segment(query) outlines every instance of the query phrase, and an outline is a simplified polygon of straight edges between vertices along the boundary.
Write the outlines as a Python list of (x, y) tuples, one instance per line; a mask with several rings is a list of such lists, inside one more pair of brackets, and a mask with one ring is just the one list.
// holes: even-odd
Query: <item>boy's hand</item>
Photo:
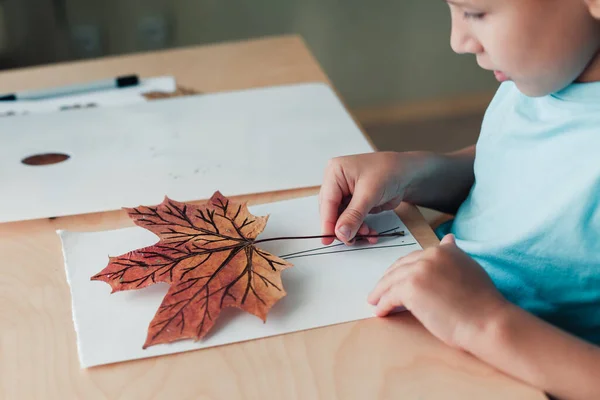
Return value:
[(385, 316), (396, 307), (405, 307), (435, 336), (450, 346), (466, 348), (471, 338), (499, 313), (508, 303), (497, 290), (481, 266), (456, 246), (453, 235), (446, 235), (438, 247), (412, 253), (396, 261), (384, 275), (369, 296), (368, 302), (376, 306), (375, 315)]
[[(327, 167), (319, 196), (322, 231), (323, 235), (335, 235), (340, 240), (347, 244), (351, 244), (355, 235), (376, 234), (364, 222), (367, 214), (396, 209), (402, 200), (404, 191), (410, 180), (409, 175), (415, 168), (417, 157), (412, 155), (392, 152), (378, 152), (337, 158), (333, 159)], [(327, 245), (333, 242), (334, 238), (323, 238), (322, 243)], [(369, 238), (369, 242), (376, 243), (376, 238)]]

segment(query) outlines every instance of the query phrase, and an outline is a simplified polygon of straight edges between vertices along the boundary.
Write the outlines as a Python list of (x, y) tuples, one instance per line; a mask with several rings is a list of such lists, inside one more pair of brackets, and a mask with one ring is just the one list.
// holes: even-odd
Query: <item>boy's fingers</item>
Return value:
[[(358, 235), (368, 235), (369, 233), (369, 227), (365, 224), (367, 223), (362, 223), (361, 227), (358, 229), (357, 234)], [(352, 238), (348, 243), (349, 245), (353, 245), (356, 241), (356, 238)]]
[(423, 251), (421, 250), (417, 250), (405, 256), (400, 258), (393, 264), (388, 269), (384, 274), (384, 276), (394, 273), (397, 269), (405, 267), (409, 264), (411, 264), (417, 261), (422, 257)]
[(368, 235), (370, 230), (370, 229), (367, 224), (363, 222), (357, 232), (357, 234), (362, 235)]
[(361, 226), (368, 212), (372, 207), (370, 197), (368, 193), (365, 189), (360, 189), (358, 185), (347, 208), (342, 213), (338, 219), (336, 233), (338, 237), (341, 240), (347, 243), (354, 237)]
[(444, 236), (440, 242), (440, 245), (444, 245), (449, 244), (455, 245), (456, 244), (454, 235), (452, 234), (448, 234)]
[(398, 307), (403, 306), (401, 295), (400, 291), (396, 290), (388, 290), (381, 298), (381, 299), (378, 303), (374, 312), (376, 316), (381, 317), (388, 315), (391, 312)]
[[(323, 185), (319, 196), (320, 208), (320, 214), (322, 235), (335, 235), (335, 227), (338, 220), (338, 211), (343, 195), (340, 187), (336, 184), (329, 184), (327, 185)], [(321, 240), (324, 245), (330, 245), (334, 240), (334, 238), (322, 238)]]
[(404, 277), (407, 273), (407, 268), (399, 268), (390, 273), (385, 275), (381, 278), (367, 298), (368, 303), (373, 305), (377, 305), (382, 299), (385, 293), (389, 291), (391, 287), (399, 283)]
[(394, 286), (400, 286), (414, 271), (414, 266), (418, 265), (418, 260), (421, 254), (421, 252), (416, 251), (400, 259), (394, 263), (382, 277), (368, 296), (367, 300), (369, 304), (376, 305), (382, 301), (383, 296)]
[[(376, 237), (369, 237), (367, 239), (370, 244), (376, 244), (378, 240), (378, 238)], [(367, 233), (367, 235), (377, 235), (378, 233), (377, 231), (369, 227), (369, 229)]]

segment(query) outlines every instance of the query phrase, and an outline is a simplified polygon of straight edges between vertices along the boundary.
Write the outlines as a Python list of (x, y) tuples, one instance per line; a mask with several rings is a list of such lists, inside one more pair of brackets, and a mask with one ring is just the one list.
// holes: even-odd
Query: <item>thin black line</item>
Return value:
[(344, 243), (333, 245), (310, 249), (287, 254), (278, 257), (286, 259), (285, 258), (287, 257), (294, 256), (302, 254), (309, 253), (317, 251), (324, 249), (342, 246), (344, 246)]
[(379, 233), (384, 234), (392, 232), (397, 230), (401, 228), (398, 226), (394, 228), (392, 228), (381, 232)]
[[(320, 250), (328, 248), (343, 246), (345, 245), (344, 243), (340, 243), (334, 245), (324, 246), (307, 250), (300, 251), (279, 256), (281, 258), (298, 255), (298, 254), (302, 254)], [(397, 230), (400, 228), (399, 226), (397, 227), (380, 232), (380, 234), (386, 234)]]
[[(335, 238), (335, 235), (313, 235), (309, 236), (298, 236), (282, 237), (278, 237), (256, 240), (253, 241), (253, 244), (257, 244), (265, 242), (285, 240), (315, 239), (324, 238)], [(405, 232), (403, 231), (386, 234), (378, 234), (356, 235), (355, 240), (359, 240), (372, 237), (392, 237), (405, 236)], [(241, 226), (243, 227), (247, 224), (245, 223)]]
[(288, 260), (290, 259), (306, 257), (324, 255), (338, 253), (369, 250), (387, 248), (401, 247), (413, 245), (417, 245), (416, 241), (411, 243), (409, 243), (394, 245), (380, 246), (372, 247), (368, 247), (356, 249), (350, 249), (337, 251), (323, 252), (314, 254), (310, 254), (300, 255), (288, 257), (282, 257), (280, 258)]

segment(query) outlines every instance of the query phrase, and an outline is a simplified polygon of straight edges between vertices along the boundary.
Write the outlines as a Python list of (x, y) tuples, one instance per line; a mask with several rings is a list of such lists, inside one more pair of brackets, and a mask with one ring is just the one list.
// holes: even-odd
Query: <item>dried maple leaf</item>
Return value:
[(269, 216), (257, 217), (250, 214), (246, 204), (230, 201), (217, 191), (206, 204), (198, 206), (177, 202), (166, 197), (160, 205), (152, 207), (125, 208), (135, 224), (155, 233), (160, 239), (156, 244), (115, 257), (110, 257), (107, 267), (90, 279), (107, 282), (116, 291), (139, 289), (160, 282), (169, 283), (170, 287), (148, 328), (148, 335), (143, 348), (157, 344), (192, 338), (198, 340), (206, 335), (224, 307), (238, 307), (266, 321), (267, 313), (274, 304), (286, 295), (281, 282), (281, 271), (293, 265), (255, 246), (256, 237), (264, 230)]

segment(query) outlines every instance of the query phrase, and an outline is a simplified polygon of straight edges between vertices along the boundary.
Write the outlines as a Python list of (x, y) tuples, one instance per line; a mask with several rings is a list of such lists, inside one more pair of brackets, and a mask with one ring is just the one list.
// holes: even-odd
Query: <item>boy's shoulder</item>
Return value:
[(511, 116), (520, 121), (534, 121), (553, 124), (561, 124), (567, 121), (589, 121), (597, 124), (600, 120), (600, 82), (582, 83), (573, 83), (559, 91), (544, 96), (534, 97), (527, 96), (520, 91), (515, 83), (509, 81), (501, 83), (485, 112), (484, 121), (489, 120), (494, 124), (509, 120)]

